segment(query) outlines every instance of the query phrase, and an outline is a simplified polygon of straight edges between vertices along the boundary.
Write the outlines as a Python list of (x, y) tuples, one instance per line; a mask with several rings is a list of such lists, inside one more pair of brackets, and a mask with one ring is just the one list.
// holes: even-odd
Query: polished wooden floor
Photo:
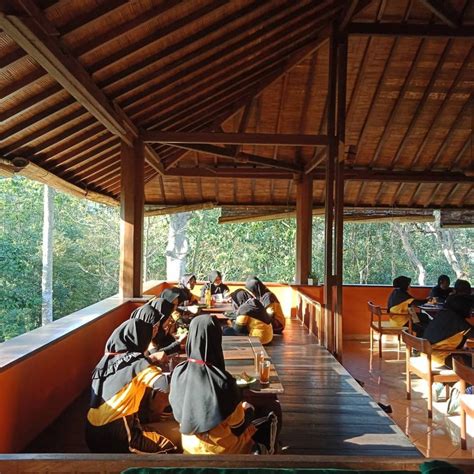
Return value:
[[(282, 405), (284, 422), (281, 438), (286, 454), (344, 455), (353, 456), (420, 456), (419, 452), (396, 425), (336, 360), (324, 349), (318, 345), (315, 338), (309, 334), (298, 321), (292, 320), (288, 324), (283, 336), (276, 336), (271, 346), (267, 347), (286, 391), (279, 396)], [(84, 417), (87, 409), (88, 393), (84, 393), (63, 415), (28, 446), (25, 452), (50, 452), (69, 453), (88, 452), (83, 440)]]

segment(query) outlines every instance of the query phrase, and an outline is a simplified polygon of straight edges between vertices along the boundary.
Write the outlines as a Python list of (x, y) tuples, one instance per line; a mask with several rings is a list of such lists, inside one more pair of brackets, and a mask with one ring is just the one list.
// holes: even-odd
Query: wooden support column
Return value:
[(342, 329), (343, 317), (343, 264), (344, 166), (345, 136), (346, 94), (347, 59), (347, 35), (342, 32), (337, 36), (335, 27), (329, 45), (328, 105), (327, 112), (327, 132), (329, 143), (327, 148), (325, 210), (325, 283), (324, 292), (326, 340), (324, 345), (342, 361), (342, 353), (343, 333)]
[(333, 289), (335, 268), (334, 267), (334, 201), (336, 160), (338, 149), (338, 143), (336, 139), (336, 89), (337, 67), (337, 44), (335, 40), (335, 34), (333, 30), (330, 37), (329, 48), (328, 87), (327, 110), (327, 131), (328, 139), (325, 181), (325, 265), (324, 288), (325, 326), (325, 331), (326, 339), (324, 342), (327, 349), (334, 353), (335, 349), (334, 304), (334, 298)]
[(338, 145), (335, 184), (335, 245), (334, 250), (335, 272), (335, 292), (336, 296), (335, 301), (335, 352), (340, 362), (342, 362), (343, 346), (343, 240), (344, 218), (344, 175), (345, 141), (346, 103), (347, 57), (348, 39), (347, 34), (342, 34), (338, 37), (337, 50), (337, 138)]
[(298, 178), (296, 185), (296, 276), (295, 280), (297, 284), (307, 284), (310, 271), (311, 273), (312, 251), (312, 217), (313, 195), (313, 181), (311, 176), (307, 175), (303, 175)]
[(120, 250), (120, 277), (119, 292), (122, 297), (140, 297), (142, 293), (142, 274), (143, 240), (144, 202), (144, 146), (142, 142), (135, 141), (133, 147), (122, 141), (121, 148), (121, 199)]

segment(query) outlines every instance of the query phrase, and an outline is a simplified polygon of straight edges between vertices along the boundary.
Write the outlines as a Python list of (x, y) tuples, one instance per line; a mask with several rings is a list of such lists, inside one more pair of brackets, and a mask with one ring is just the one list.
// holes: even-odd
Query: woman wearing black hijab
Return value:
[(436, 367), (446, 365), (451, 366), (451, 359), (450, 354), (457, 349), (462, 348), (467, 338), (470, 336), (473, 322), (471, 317), (472, 305), (472, 301), (468, 295), (452, 295), (446, 299), (445, 306), (428, 325), (424, 332), (423, 337), (429, 340), (432, 345), (432, 365)]
[(226, 372), (222, 347), (222, 334), (218, 320), (208, 315), (200, 315), (191, 322), (186, 346), (187, 360), (176, 367), (172, 374), (170, 400), (174, 416), (180, 425), (184, 453), (195, 454), (250, 454), (255, 442), (251, 439), (257, 429), (251, 424), (252, 413), (247, 404), (242, 403), (241, 394), (232, 375)]
[(387, 306), (389, 314), (389, 320), (392, 327), (403, 327), (408, 321), (410, 317), (409, 315), (408, 308), (411, 304), (416, 306), (424, 304), (429, 300), (425, 299), (416, 299), (411, 295), (408, 292), (411, 282), (411, 278), (404, 276), (399, 276), (393, 280), (393, 285), (394, 289), (388, 299)]
[(207, 290), (209, 287), (211, 291), (211, 295), (218, 294), (223, 294), (229, 292), (229, 287), (222, 282), (222, 276), (221, 272), (217, 271), (212, 271), (208, 277), (209, 281), (201, 288), (201, 297), (204, 298)]
[(273, 333), (277, 334), (281, 334), (285, 328), (286, 322), (279, 300), (261, 281), (258, 277), (254, 276), (247, 278), (245, 288), (253, 294), (253, 296), (259, 300), (265, 308), (271, 318), (271, 322), (273, 329)]
[(237, 316), (232, 327), (224, 328), (224, 335), (246, 335), (258, 337), (261, 343), (265, 345), (271, 342), (273, 338), (272, 318), (266, 311), (263, 305), (247, 291), (242, 289), (239, 289), (230, 294), (231, 300)]
[(86, 441), (91, 452), (116, 453), (163, 453), (175, 451), (176, 447), (169, 439), (155, 431), (145, 431), (138, 417), (138, 410), (146, 389), (159, 387), (164, 376), (159, 368), (151, 364), (144, 354), (151, 340), (152, 334), (152, 325), (135, 318), (126, 321), (116, 328), (107, 341), (104, 355), (93, 372), (91, 400), (86, 423)]
[(450, 278), (446, 275), (440, 275), (438, 278), (438, 282), (436, 286), (431, 289), (430, 296), (432, 298), (436, 298), (438, 303), (444, 303), (452, 291), (450, 287)]
[(199, 303), (199, 298), (191, 292), (195, 286), (196, 282), (196, 278), (194, 274), (185, 274), (180, 280), (178, 287), (181, 291), (185, 298), (184, 304), (192, 304)]

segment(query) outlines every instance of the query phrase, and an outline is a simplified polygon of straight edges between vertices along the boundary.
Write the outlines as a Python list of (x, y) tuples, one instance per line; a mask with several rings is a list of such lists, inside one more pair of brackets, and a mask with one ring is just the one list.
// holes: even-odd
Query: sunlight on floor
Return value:
[(390, 416), (423, 454), (427, 457), (446, 458), (474, 458), (474, 422), (468, 419), (467, 425), (468, 437), (468, 449), (464, 451), (460, 449), (460, 416), (446, 416), (447, 401), (433, 402), (433, 419), (429, 420), (427, 416), (427, 408), (425, 382), (413, 375), (412, 380), (412, 400), (406, 400), (405, 383), (405, 348), (398, 352), (395, 340), (384, 342), (383, 358), (379, 359), (378, 352), (374, 351), (371, 357), (368, 341), (344, 341), (344, 365), (354, 378), (364, 383), (364, 388), (376, 401), (386, 405), (391, 405), (393, 412)]

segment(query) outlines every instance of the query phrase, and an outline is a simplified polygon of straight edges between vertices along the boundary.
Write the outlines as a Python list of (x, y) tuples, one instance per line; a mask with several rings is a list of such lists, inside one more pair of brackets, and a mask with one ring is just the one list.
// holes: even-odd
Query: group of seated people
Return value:
[[(281, 422), (281, 409), (277, 400), (258, 394), (244, 400), (242, 391), (231, 374), (226, 371), (222, 346), (222, 334), (245, 334), (257, 336), (265, 344), (273, 339), (273, 322), (279, 332), (284, 329), (284, 320), (278, 300), (256, 276), (247, 279), (246, 288), (230, 293), (219, 272), (212, 272), (202, 294), (209, 288), (213, 294), (221, 293), (232, 302), (236, 315), (232, 325), (222, 328), (218, 319), (208, 314), (188, 314), (187, 308), (200, 300), (192, 291), (196, 283), (195, 275), (184, 275), (178, 287), (165, 289), (160, 296), (133, 311), (129, 319), (116, 328), (106, 343), (104, 355), (97, 365), (92, 376), (92, 394), (86, 422), (86, 442), (91, 452), (124, 453), (161, 453), (182, 452), (190, 454), (243, 454), (273, 452)], [(175, 367), (168, 366), (169, 357), (185, 350), (187, 358)], [(188, 330), (180, 331), (186, 325)]]
[(389, 297), (387, 306), (391, 327), (404, 327), (411, 317), (409, 307), (418, 307), (428, 303), (442, 305), (434, 318), (422, 311), (416, 312), (416, 322), (412, 317), (413, 328), (417, 336), (427, 339), (432, 345), (432, 367), (439, 367), (443, 366), (452, 367), (451, 354), (465, 345), (467, 339), (473, 335), (474, 317), (472, 313), (474, 302), (471, 286), (468, 281), (459, 279), (455, 282), (454, 287), (450, 289), (450, 278), (446, 275), (441, 275), (438, 279), (438, 283), (431, 291), (428, 299), (419, 299), (412, 296), (409, 292), (411, 281), (410, 277), (400, 276), (394, 279), (393, 284), (394, 289)]

